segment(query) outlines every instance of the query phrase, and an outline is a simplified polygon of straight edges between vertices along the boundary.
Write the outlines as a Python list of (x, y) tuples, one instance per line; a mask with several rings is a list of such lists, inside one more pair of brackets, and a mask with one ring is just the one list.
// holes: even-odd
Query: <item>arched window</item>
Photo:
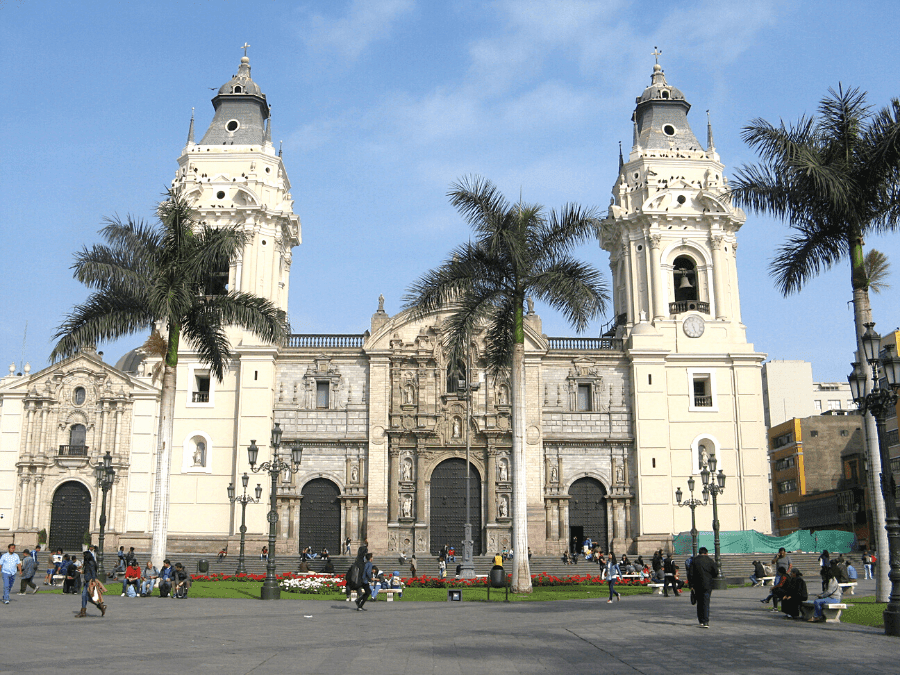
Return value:
[(674, 260), (673, 267), (674, 295), (676, 302), (683, 301), (698, 301), (696, 265), (694, 261), (688, 256), (679, 256)]
[(456, 393), (465, 389), (467, 381), (466, 376), (466, 366), (464, 362), (460, 360), (455, 363), (448, 364), (447, 371), (447, 376), (446, 389), (448, 393)]

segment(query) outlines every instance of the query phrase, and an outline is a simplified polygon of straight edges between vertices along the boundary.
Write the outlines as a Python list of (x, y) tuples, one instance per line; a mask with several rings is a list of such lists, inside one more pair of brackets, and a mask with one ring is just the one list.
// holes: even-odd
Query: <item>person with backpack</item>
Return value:
[(165, 559), (162, 566), (159, 571), (158, 576), (159, 597), (164, 598), (168, 596), (171, 590), (171, 588), (174, 572), (169, 559)]
[[(365, 557), (368, 552), (367, 547), (364, 543), (358, 550), (357, 556), (345, 575), (345, 584), (346, 600), (350, 601), (352, 591), (358, 591), (362, 588), (363, 582), (363, 572), (365, 565)], [(358, 599), (357, 600), (357, 606), (359, 606)]]
[(674, 594), (677, 596), (681, 595), (676, 582), (676, 564), (672, 557), (671, 553), (668, 553), (663, 564), (664, 578), (664, 583), (663, 587), (664, 595), (668, 598), (668, 587), (671, 585)]

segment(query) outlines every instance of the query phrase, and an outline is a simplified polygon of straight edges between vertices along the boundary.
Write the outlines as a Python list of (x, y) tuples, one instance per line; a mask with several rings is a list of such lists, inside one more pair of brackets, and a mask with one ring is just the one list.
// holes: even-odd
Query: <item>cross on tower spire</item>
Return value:
[(244, 56), (247, 56), (247, 49), (251, 46), (245, 41), (244, 45), (242, 47), (244, 50)]
[(654, 52), (650, 53), (655, 57), (655, 61), (657, 65), (658, 63), (658, 57), (663, 53), (657, 48), (659, 47), (654, 46)]

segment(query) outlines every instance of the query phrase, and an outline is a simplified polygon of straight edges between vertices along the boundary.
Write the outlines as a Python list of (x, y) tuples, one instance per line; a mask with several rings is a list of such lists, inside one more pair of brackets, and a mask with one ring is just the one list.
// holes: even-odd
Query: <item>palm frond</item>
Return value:
[(888, 290), (891, 286), (887, 283), (887, 279), (890, 274), (890, 263), (886, 255), (882, 252), (875, 249), (870, 249), (866, 254), (864, 261), (864, 267), (868, 284), (868, 289), (874, 293), (879, 294), (884, 290)]
[(571, 326), (579, 333), (583, 332), (588, 328), (589, 322), (604, 313), (609, 297), (608, 288), (600, 272), (590, 265), (567, 256), (555, 261), (549, 266), (533, 276), (528, 290), (538, 299), (546, 303), (564, 315)]
[(805, 230), (800, 233), (792, 236), (781, 246), (770, 264), (770, 274), (775, 278), (777, 287), (784, 296), (800, 291), (807, 281), (849, 255), (845, 237), (814, 230)]
[(126, 296), (99, 291), (90, 295), (84, 303), (75, 306), (72, 311), (58, 328), (52, 339), (58, 340), (50, 356), (51, 362), (70, 356), (82, 348), (117, 339), (148, 328), (152, 325), (155, 318), (140, 297)]

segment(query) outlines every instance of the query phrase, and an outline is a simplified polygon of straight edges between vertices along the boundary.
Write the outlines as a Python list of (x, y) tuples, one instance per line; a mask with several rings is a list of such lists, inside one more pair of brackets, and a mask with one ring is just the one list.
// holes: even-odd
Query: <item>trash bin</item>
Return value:
[(200, 559), (198, 562), (198, 572), (202, 574), (207, 574), (209, 571), (209, 561), (205, 559)]
[(495, 565), (490, 569), (490, 585), (494, 588), (501, 588), (506, 586), (506, 577), (503, 566)]

